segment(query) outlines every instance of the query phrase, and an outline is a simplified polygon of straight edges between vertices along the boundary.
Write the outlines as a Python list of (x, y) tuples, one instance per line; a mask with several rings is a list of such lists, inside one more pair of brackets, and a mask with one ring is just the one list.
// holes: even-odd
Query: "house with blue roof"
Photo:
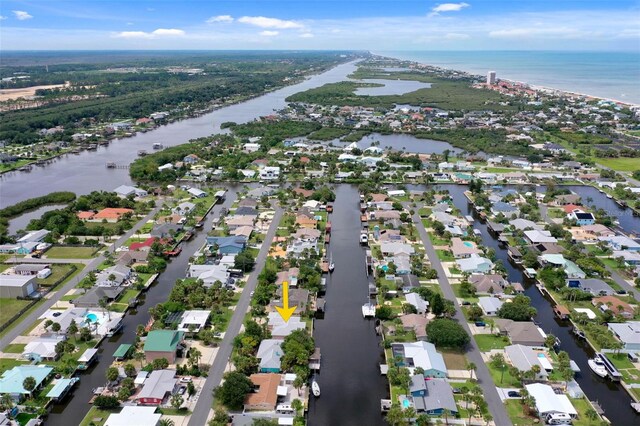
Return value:
[(207, 245), (211, 247), (215, 246), (219, 247), (218, 248), (217, 252), (222, 255), (238, 254), (245, 249), (247, 242), (247, 238), (244, 236), (229, 236), (227, 237), (207, 237)]
[(435, 345), (431, 343), (422, 341), (407, 343), (393, 343), (391, 346), (393, 356), (402, 358), (401, 366), (407, 367), (412, 375), (416, 367), (421, 367), (424, 371), (424, 376), (434, 378), (447, 378), (448, 371), (442, 355), (436, 351)]
[(426, 379), (424, 375), (420, 374), (411, 377), (410, 387), (409, 388), (411, 397), (403, 396), (400, 397), (402, 405), (414, 406), (415, 412), (438, 416), (443, 415), (446, 409), (453, 416), (457, 415), (458, 411), (452, 388), (447, 381), (438, 379)]
[(34, 389), (39, 389), (47, 380), (53, 371), (53, 368), (46, 365), (22, 365), (14, 367), (10, 370), (4, 372), (0, 378), (0, 395), (8, 394), (16, 401), (20, 401), (23, 397), (31, 394), (32, 393), (23, 387), (24, 380), (28, 377), (32, 377), (35, 379), (36, 385)]
[(500, 213), (508, 217), (510, 217), (515, 214), (515, 215), (519, 215), (519, 209), (509, 203), (500, 201), (493, 204), (491, 208), (492, 214), (497, 215)]

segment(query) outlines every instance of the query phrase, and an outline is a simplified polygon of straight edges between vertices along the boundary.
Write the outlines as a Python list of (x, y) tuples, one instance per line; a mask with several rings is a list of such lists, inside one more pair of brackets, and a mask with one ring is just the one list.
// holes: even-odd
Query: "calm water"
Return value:
[[(567, 322), (560, 322), (555, 316), (552, 309), (552, 302), (541, 295), (531, 280), (527, 279), (523, 274), (520, 268), (510, 262), (507, 251), (489, 231), (485, 223), (480, 222), (475, 212), (464, 195), (467, 186), (451, 185), (440, 185), (436, 187), (449, 190), (455, 205), (461, 210), (463, 215), (472, 215), (477, 219), (472, 226), (481, 231), (483, 244), (495, 250), (497, 258), (506, 266), (509, 281), (523, 283), (526, 289), (525, 294), (531, 298), (531, 303), (537, 310), (536, 320), (544, 331), (553, 334), (561, 340), (560, 350), (566, 351), (573, 360), (577, 363), (581, 370), (576, 379), (587, 397), (591, 400), (599, 402), (605, 412), (605, 416), (615, 425), (630, 425), (639, 424), (640, 416), (636, 415), (629, 406), (631, 399), (624, 389), (609, 380), (602, 379), (592, 374), (587, 364), (588, 359), (593, 356), (593, 352), (586, 342), (576, 339), (571, 332)], [(596, 191), (592, 196), (596, 203), (604, 202), (608, 198)], [(640, 219), (634, 218), (637, 227)]]
[[(193, 240), (183, 243), (183, 249), (180, 255), (170, 261), (166, 269), (159, 277), (155, 284), (146, 292), (144, 302), (139, 304), (136, 311), (131, 311), (123, 317), (123, 332), (109, 339), (105, 339), (100, 345), (98, 362), (91, 369), (79, 374), (81, 380), (75, 389), (72, 397), (66, 399), (65, 403), (54, 405), (52, 412), (45, 421), (48, 426), (66, 426), (79, 424), (91, 407), (88, 402), (92, 396), (92, 389), (100, 386), (104, 386), (106, 381), (105, 374), (113, 359), (112, 356), (121, 343), (135, 343), (137, 325), (147, 323), (150, 317), (148, 309), (166, 300), (177, 279), (184, 278), (185, 272), (188, 266), (190, 256), (203, 245), (206, 237), (206, 232), (199, 232)], [(222, 207), (230, 208), (236, 197), (236, 188), (229, 188), (225, 202), (216, 206), (209, 215), (204, 229), (210, 229), (212, 218), (216, 217)], [(140, 366), (138, 361), (131, 361), (139, 370)], [(131, 426), (135, 425), (134, 419)]]
[(364, 79), (362, 80), (356, 80), (368, 83), (381, 84), (384, 86), (376, 87), (360, 87), (355, 90), (355, 94), (360, 95), (376, 96), (387, 95), (400, 95), (425, 88), (430, 88), (432, 84), (407, 80), (393, 80), (390, 85), (391, 80), (379, 79)]
[(379, 365), (383, 360), (383, 353), (379, 338), (375, 332), (373, 320), (366, 320), (362, 317), (361, 308), (368, 299), (368, 280), (365, 263), (365, 251), (359, 244), (360, 229), (359, 194), (355, 186), (339, 185), (336, 191), (335, 210), (329, 219), (332, 223), (332, 237), (329, 249), (336, 266), (328, 281), (326, 296), (326, 314), (324, 319), (315, 321), (314, 336), (316, 344), (321, 349), (322, 361), (320, 373), (317, 378), (322, 393), (320, 397), (311, 399), (309, 407), (309, 426), (339, 425), (372, 426), (385, 424), (381, 415), (380, 400), (388, 396), (388, 383), (380, 373)]
[(546, 51), (387, 51), (378, 54), (483, 75), (491, 70), (496, 71), (498, 77), (549, 87), (613, 99), (640, 105), (640, 52), (568, 52)]

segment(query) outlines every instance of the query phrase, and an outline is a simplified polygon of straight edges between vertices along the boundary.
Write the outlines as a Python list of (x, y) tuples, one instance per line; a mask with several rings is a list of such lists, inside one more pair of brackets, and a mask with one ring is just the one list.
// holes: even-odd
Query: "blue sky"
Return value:
[(98, 0), (2, 0), (0, 8), (0, 48), (4, 50), (46, 49), (364, 49), (376, 51), (389, 50), (496, 50), (507, 49), (528, 50), (627, 50), (640, 51), (640, 0), (467, 0), (463, 1), (395, 0), (261, 0), (255, 1), (233, 0), (136, 0), (120, 1)]

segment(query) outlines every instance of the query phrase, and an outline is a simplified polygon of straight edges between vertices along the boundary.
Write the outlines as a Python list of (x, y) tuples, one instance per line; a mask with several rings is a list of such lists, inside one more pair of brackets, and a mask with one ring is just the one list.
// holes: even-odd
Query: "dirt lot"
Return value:
[(60, 84), (58, 85), (45, 85), (14, 89), (4, 89), (0, 90), (0, 102), (31, 96), (35, 95), (36, 90), (41, 89), (51, 89), (65, 87), (65, 84)]

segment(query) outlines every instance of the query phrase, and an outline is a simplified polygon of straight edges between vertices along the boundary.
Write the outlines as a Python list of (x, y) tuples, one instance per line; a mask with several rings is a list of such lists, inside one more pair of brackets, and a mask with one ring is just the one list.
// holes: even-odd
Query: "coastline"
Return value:
[[(545, 85), (528, 83), (528, 82), (515, 79), (503, 78), (499, 77), (498, 80), (525, 85), (531, 89), (537, 91), (546, 91), (553, 92), (561, 96), (590, 98), (594, 100), (600, 100), (609, 101), (632, 108), (640, 108), (640, 101), (636, 102), (624, 101), (610, 97), (587, 94), (577, 91), (558, 88)], [(470, 76), (477, 77), (481, 79), (485, 79), (485, 76), (466, 70), (431, 64), (430, 63), (411, 59), (405, 59), (395, 56), (391, 56), (387, 53), (379, 53), (371, 52), (371, 54), (376, 56), (428, 66), (444, 70), (464, 73)]]

